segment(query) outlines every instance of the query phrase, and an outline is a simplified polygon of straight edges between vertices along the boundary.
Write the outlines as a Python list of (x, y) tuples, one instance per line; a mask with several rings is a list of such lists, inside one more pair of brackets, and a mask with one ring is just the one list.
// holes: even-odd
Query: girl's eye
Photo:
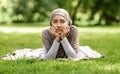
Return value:
[(61, 23), (62, 24), (66, 22), (64, 19), (56, 20), (58, 19), (53, 19), (52, 23), (57, 24), (57, 23)]
[(60, 23), (63, 23), (61, 24), (65, 23), (65, 20), (61, 19), (63, 20), (60, 20)]
[(59, 22), (57, 20), (53, 20), (53, 24), (54, 22), (55, 24)]

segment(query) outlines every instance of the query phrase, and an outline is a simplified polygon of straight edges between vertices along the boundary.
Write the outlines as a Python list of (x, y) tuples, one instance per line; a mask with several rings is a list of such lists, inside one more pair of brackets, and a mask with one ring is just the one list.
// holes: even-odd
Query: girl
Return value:
[(78, 31), (76, 27), (71, 24), (71, 20), (69, 14), (66, 10), (62, 9), (58, 8), (60, 9), (55, 9), (52, 13), (50, 19), (50, 27), (47, 28), (43, 30), (42, 35), (42, 41), (44, 48), (47, 52), (46, 51), (45, 59), (49, 59), (62, 58), (70, 58), (68, 57), (75, 59), (86, 59), (91, 58), (102, 57), (102, 55), (90, 49), (89, 47), (79, 48), (79, 44)]

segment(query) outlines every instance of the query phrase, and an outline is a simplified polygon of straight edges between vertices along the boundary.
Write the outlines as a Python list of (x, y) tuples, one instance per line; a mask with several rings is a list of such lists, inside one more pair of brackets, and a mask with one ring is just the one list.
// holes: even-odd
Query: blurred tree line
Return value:
[(119, 23), (120, 21), (120, 0), (0, 0), (0, 23), (14, 23), (31, 22), (42, 22), (49, 21), (49, 18), (52, 11), (57, 8), (63, 8), (67, 10), (70, 13), (73, 24), (78, 25), (76, 26), (85, 25), (111, 25), (111, 23), (115, 22)]

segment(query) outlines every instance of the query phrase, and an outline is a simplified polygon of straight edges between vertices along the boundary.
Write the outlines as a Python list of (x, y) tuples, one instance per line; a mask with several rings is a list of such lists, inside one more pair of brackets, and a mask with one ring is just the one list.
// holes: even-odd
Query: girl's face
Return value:
[(56, 15), (52, 20), (51, 23), (53, 28), (54, 27), (55, 28), (57, 33), (61, 34), (62, 33), (62, 29), (65, 29), (66, 26), (69, 26), (67, 21), (64, 17), (60, 15)]

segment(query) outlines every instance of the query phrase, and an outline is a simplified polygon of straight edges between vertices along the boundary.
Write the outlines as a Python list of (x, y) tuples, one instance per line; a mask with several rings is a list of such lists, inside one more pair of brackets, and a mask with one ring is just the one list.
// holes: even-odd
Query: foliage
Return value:
[(99, 18), (97, 23), (95, 24), (102, 24), (103, 19), (106, 23), (107, 24), (111, 24), (114, 20), (116, 22), (120, 22), (120, 7), (119, 9), (120, 5), (120, 0), (115, 0), (117, 1), (111, 0), (101, 0), (103, 1), (99, 0), (91, 0), (93, 1), (87, 0), (82, 0), (83, 4), (83, 8), (85, 8), (86, 12), (89, 8), (91, 12), (90, 19), (91, 20), (95, 19), (94, 18), (94, 16), (97, 12), (99, 14)]
[(63, 8), (67, 10), (70, 13), (73, 24), (80, 26), (81, 25), (99, 25), (103, 24), (104, 25), (108, 24), (109, 25), (113, 22), (120, 22), (120, 0), (115, 0), (117, 1), (111, 0), (61, 0), (63, 1), (57, 0), (0, 0), (0, 23), (4, 22), (4, 23), (21, 22), (41, 22), (48, 21), (51, 13), (55, 8)]
[[(49, 1), (41, 0), (25, 0), (27, 1), (23, 0), (8, 0), (10, 1), (5, 0), (1, 0), (0, 11), (1, 11), (1, 17), (0, 17), (2, 20), (2, 17), (4, 17), (7, 19), (6, 14), (10, 19), (9, 18), (10, 22), (37, 22), (44, 21), (44, 20), (49, 18), (47, 18), (50, 14), (50, 10), (55, 9), (53, 8), (57, 6), (57, 5), (52, 3), (52, 2), (48, 0)], [(7, 21), (3, 19), (3, 20), (0, 21), (1, 22), (8, 22), (9, 24), (9, 21)], [(6, 15), (3, 16), (2, 15), (4, 14)], [(12, 9), (11, 10), (11, 11), (8, 10)], [(9, 4), (6, 3), (11, 3)], [(11, 14), (8, 13), (10, 12)], [(53, 6), (50, 6), (51, 5)]]

